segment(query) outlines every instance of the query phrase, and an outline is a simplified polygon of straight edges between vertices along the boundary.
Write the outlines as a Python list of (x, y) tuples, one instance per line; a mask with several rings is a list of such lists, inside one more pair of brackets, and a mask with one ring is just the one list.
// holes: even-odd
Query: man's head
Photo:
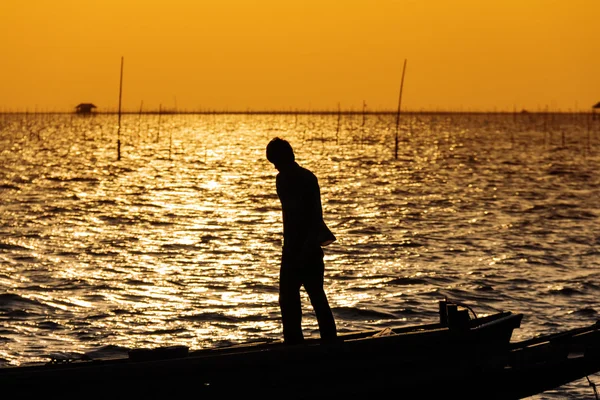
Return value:
[(282, 167), (292, 164), (295, 160), (294, 152), (289, 142), (278, 137), (274, 137), (268, 144), (266, 148), (266, 154), (267, 158), (278, 170)]

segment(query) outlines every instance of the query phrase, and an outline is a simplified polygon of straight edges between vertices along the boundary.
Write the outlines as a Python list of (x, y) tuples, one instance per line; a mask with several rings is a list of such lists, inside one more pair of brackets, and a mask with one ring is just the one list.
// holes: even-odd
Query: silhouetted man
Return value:
[(323, 287), (324, 281), (324, 267), (322, 247), (335, 241), (335, 237), (328, 229), (323, 220), (320, 190), (317, 178), (313, 173), (297, 164), (291, 145), (283, 139), (275, 138), (268, 143), (266, 150), (267, 158), (279, 172), (276, 178), (277, 193), (281, 202), (283, 218), (283, 247), (280, 272), (279, 301), (282, 317), (284, 342), (290, 344), (300, 343), (304, 340), (301, 326), (302, 316), (300, 289), (304, 286), (315, 312), (319, 327), (321, 338), (325, 340), (331, 340), (337, 337), (335, 322)]

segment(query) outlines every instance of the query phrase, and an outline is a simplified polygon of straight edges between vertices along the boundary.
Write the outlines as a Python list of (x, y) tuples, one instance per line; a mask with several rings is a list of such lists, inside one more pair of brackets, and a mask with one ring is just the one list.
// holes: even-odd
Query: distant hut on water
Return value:
[(592, 119), (596, 119), (596, 110), (599, 110), (600, 108), (600, 102), (599, 102), (592, 106)]
[(94, 111), (92, 110), (98, 107), (91, 103), (79, 103), (75, 108), (75, 112), (78, 114), (90, 114)]

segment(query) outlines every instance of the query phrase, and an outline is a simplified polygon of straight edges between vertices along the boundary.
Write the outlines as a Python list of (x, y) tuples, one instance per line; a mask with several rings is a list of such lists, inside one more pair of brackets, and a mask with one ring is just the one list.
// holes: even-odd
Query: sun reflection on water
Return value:
[[(5, 319), (7, 342), (0, 356), (15, 363), (40, 356), (45, 349), (84, 351), (109, 344), (126, 347), (180, 344), (200, 348), (215, 344), (281, 336), (277, 291), (282, 228), (280, 205), (275, 192), (275, 171), (264, 157), (264, 146), (274, 134), (288, 138), (296, 150), (299, 163), (312, 169), (319, 178), (326, 220), (339, 240), (325, 249), (325, 287), (341, 330), (423, 322), (435, 311), (437, 299), (446, 295), (491, 308), (518, 308), (544, 327), (548, 308), (579, 323), (580, 307), (597, 308), (597, 264), (593, 247), (599, 230), (595, 198), (599, 185), (597, 155), (588, 153), (584, 159), (574, 126), (569, 146), (552, 148), (545, 133), (524, 129), (509, 118), (494, 122), (490, 116), (432, 118), (421, 116), (406, 118), (398, 161), (394, 159), (390, 140), (394, 119), (386, 115), (368, 117), (368, 136), (358, 131), (359, 116), (346, 115), (339, 133), (336, 116), (222, 116), (164, 115), (162, 132), (172, 134), (172, 147), (157, 132), (156, 119), (134, 116), (124, 116), (123, 159), (117, 163), (110, 116), (98, 116), (89, 121), (55, 118), (56, 134), (34, 139), (26, 133), (47, 120), (1, 120), (1, 150), (1, 177), (0, 285), (15, 296), (6, 298), (6, 312), (26, 311), (23, 317)], [(316, 334), (318, 327), (307, 302), (304, 323), (308, 335)], [(504, 140), (507, 132), (515, 133), (515, 143)]]

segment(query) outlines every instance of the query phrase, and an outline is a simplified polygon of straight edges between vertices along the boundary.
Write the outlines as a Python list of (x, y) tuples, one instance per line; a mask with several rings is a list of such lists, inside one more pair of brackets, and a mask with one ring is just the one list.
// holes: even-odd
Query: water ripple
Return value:
[[(282, 135), (293, 144), (298, 162), (314, 170), (320, 181), (325, 219), (339, 240), (325, 249), (325, 285), (340, 331), (436, 321), (437, 301), (444, 297), (469, 304), (479, 313), (509, 310), (527, 315), (515, 337), (526, 337), (596, 321), (600, 295), (600, 207), (600, 159), (597, 136), (588, 140), (586, 116), (553, 114), (552, 121), (569, 135), (565, 146), (538, 127), (550, 124), (539, 114), (522, 115), (486, 114), (406, 115), (398, 158), (393, 157), (394, 115), (378, 115), (367, 119), (365, 132), (359, 132), (355, 114), (343, 116), (342, 131), (337, 131), (337, 116), (295, 115), (164, 115), (160, 139), (156, 137), (156, 116), (123, 116), (122, 159), (117, 161), (111, 115), (79, 120), (68, 115), (2, 115), (3, 130), (0, 139), (0, 304), (2, 365), (38, 360), (51, 352), (77, 352), (81, 354), (125, 354), (128, 348), (176, 343), (199, 347), (281, 336), (277, 294), (281, 240), (281, 209), (275, 190), (275, 171), (263, 154), (271, 135)], [(303, 323), (309, 335), (319, 331), (305, 292), (301, 294), (306, 307)]]

